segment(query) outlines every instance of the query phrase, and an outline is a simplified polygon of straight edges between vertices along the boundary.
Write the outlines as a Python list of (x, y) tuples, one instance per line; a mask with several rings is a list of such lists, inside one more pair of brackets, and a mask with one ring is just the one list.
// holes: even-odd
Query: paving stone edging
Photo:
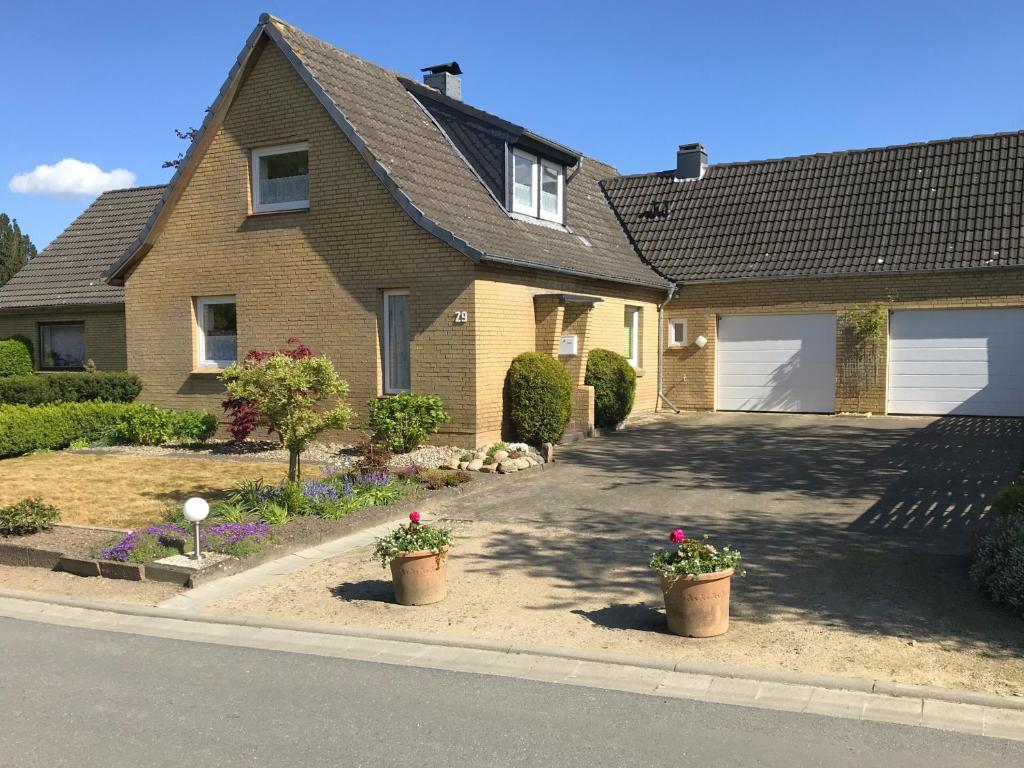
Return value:
[(489, 651), (508, 654), (522, 654), (713, 677), (829, 689), (904, 698), (926, 699), (1006, 710), (1024, 711), (1024, 697), (1011, 697), (964, 690), (869, 679), (681, 661), (677, 662), (649, 659), (611, 652), (572, 649), (499, 640), (476, 639), (349, 627), (321, 623), (207, 613), (190, 613), (153, 607), (69, 598), (21, 590), (0, 588), (0, 597), (139, 617), (292, 631), (302, 633), (340, 636), (366, 640), (412, 643), (450, 648)]

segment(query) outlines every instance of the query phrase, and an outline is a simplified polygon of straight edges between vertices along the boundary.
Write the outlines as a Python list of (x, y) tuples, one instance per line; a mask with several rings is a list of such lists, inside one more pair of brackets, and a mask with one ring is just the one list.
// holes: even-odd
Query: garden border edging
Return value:
[(491, 651), (509, 654), (525, 654), (700, 675), (877, 694), (900, 698), (918, 698), (1024, 712), (1024, 698), (1003, 696), (961, 689), (954, 689), (863, 678), (855, 678), (780, 670), (761, 669), (704, 663), (660, 661), (611, 652), (580, 650), (507, 641), (464, 638), (349, 627), (311, 622), (279, 620), (259, 617), (247, 618), (211, 613), (201, 614), (143, 606), (75, 599), (28, 591), (0, 588), (0, 598), (4, 598), (140, 617), (170, 619), (200, 623), (286, 630), (310, 634), (343, 636), (362, 639), (412, 643), (454, 648)]

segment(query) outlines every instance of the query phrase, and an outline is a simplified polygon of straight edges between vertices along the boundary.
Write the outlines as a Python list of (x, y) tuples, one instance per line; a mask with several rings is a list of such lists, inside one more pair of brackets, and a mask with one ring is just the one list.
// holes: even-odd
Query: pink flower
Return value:
[(670, 533), (669, 538), (672, 543), (682, 543), (686, 538), (683, 529), (675, 529)]
[(419, 523), (422, 515), (417, 511), (413, 511), (409, 514), (409, 518), (412, 523)]

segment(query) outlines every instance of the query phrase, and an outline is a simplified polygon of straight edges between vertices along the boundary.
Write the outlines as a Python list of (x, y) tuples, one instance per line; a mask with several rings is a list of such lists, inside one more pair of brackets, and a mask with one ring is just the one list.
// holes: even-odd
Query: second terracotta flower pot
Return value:
[(439, 555), (429, 550), (424, 550), (402, 553), (395, 557), (390, 564), (396, 601), (402, 605), (424, 605), (438, 602), (446, 598), (447, 588), (446, 578), (447, 572), (447, 558), (448, 552), (446, 548)]
[(662, 585), (669, 631), (677, 635), (691, 637), (710, 637), (723, 634), (728, 630), (731, 578), (735, 569), (730, 568), (725, 570), (703, 574), (679, 576), (673, 579), (662, 575)]

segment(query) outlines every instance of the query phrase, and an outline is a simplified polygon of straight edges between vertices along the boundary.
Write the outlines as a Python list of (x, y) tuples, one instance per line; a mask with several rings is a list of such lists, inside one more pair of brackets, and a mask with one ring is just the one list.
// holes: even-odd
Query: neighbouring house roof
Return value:
[[(661, 288), (669, 284), (638, 257), (600, 190), (599, 181), (617, 172), (612, 167), (582, 156), (577, 169), (569, 169), (566, 186), (567, 229), (525, 222), (509, 215), (495, 199), (487, 181), (471, 166), (441, 128), (441, 124), (413, 94), (407, 78), (338, 49), (264, 13), (245, 46), (174, 179), (166, 200), (140, 236), (108, 271), (107, 278), (118, 283), (137, 258), (141, 258), (158, 233), (161, 220), (190, 176), (192, 166), (222, 121), (251, 54), (264, 36), (278, 47), (399, 204), (416, 223), (476, 261), (500, 263)], [(528, 141), (541, 139), (516, 125), (501, 121)]]
[(162, 185), (111, 191), (102, 194), (76, 219), (40, 253), (17, 272), (0, 290), (0, 310), (13, 310), (22, 308), (122, 304), (124, 300), (123, 288), (108, 285), (103, 278), (104, 272), (139, 235), (165, 189)]
[(711, 165), (700, 180), (676, 181), (672, 171), (607, 178), (602, 186), (640, 253), (666, 277), (679, 282), (708, 280), (853, 274), (877, 274), (1024, 266), (1024, 131), (752, 162)]

